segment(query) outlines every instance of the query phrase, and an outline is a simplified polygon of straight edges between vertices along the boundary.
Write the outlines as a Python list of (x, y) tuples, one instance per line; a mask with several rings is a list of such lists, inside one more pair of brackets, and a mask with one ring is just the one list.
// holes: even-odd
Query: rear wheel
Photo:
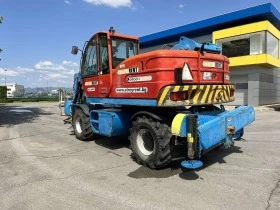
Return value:
[(92, 132), (92, 130), (90, 124), (90, 118), (87, 116), (85, 114), (81, 109), (76, 109), (73, 116), (73, 123), (74, 131), (76, 138), (85, 141), (93, 140), (96, 138), (96, 134)]
[(138, 163), (153, 169), (160, 168), (164, 167), (172, 161), (170, 146), (170, 142), (171, 136), (170, 128), (168, 125), (149, 119), (144, 116), (140, 118), (133, 122), (133, 126), (130, 130), (130, 134), (131, 134), (129, 138), (131, 143), (131, 148), (136, 159)]

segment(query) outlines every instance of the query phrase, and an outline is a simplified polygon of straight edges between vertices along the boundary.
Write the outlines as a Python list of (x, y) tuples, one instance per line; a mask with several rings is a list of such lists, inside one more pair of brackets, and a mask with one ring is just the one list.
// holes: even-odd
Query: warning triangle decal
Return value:
[(182, 80), (193, 80), (193, 77), (187, 64), (185, 62), (184, 65), (182, 72)]

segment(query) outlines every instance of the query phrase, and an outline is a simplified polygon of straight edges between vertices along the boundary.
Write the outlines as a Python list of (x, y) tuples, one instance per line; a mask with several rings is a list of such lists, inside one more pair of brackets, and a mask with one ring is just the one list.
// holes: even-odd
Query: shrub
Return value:
[(11, 100), (14, 102), (20, 102), (21, 100), (21, 98), (12, 98)]
[(19, 101), (24, 102), (39, 102), (39, 99), (37, 98), (21, 98), (21, 100)]
[(39, 98), (40, 101), (49, 101), (49, 102), (53, 101), (58, 102), (59, 101), (58, 98)]
[(10, 99), (4, 98), (0, 98), (0, 103), (5, 103), (20, 102), (41, 102), (39, 101), (44, 102), (57, 102), (59, 101), (58, 98), (8, 98)]
[(14, 100), (8, 99), (1, 99), (0, 97), (0, 103), (12, 103), (13, 101)]
[(0, 99), (6, 99), (7, 97), (7, 87), (5, 86), (0, 86)]

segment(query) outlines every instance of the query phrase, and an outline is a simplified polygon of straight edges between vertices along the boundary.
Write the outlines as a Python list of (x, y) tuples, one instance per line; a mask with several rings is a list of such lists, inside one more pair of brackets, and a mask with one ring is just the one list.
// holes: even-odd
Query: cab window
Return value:
[(103, 34), (99, 36), (99, 41), (100, 49), (99, 54), (100, 52), (100, 66), (101, 74), (108, 74), (109, 72), (109, 65), (108, 52), (107, 39), (106, 34)]
[(138, 48), (138, 44), (137, 40), (132, 40), (121, 38), (117, 38), (113, 37), (111, 41), (112, 53), (112, 67), (115, 68), (123, 61), (128, 58), (136, 55), (138, 52), (137, 53)]
[(96, 42), (95, 37), (88, 42), (88, 43), (84, 52), (84, 54), (82, 64), (82, 70), (81, 68), (82, 76), (84, 77), (93, 75), (97, 75), (98, 71), (97, 70), (97, 55)]

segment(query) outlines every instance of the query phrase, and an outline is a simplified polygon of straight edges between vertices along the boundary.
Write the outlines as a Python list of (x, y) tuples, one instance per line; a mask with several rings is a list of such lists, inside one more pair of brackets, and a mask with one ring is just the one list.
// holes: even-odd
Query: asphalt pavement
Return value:
[(69, 124), (64, 124), (65, 116), (60, 116), (57, 103), (13, 103), (0, 105), (0, 209), (91, 209), (224, 209), (280, 209), (280, 110), (278, 105), (256, 107), (256, 121), (245, 129), (244, 139), (235, 142), (235, 145), (227, 149), (220, 147), (204, 155), (202, 159), (205, 164), (202, 168), (195, 170), (182, 169), (176, 160), (170, 167), (160, 170), (151, 170), (137, 164), (132, 158), (127, 139), (123, 138), (99, 138), (95, 141), (83, 142), (76, 139)]

